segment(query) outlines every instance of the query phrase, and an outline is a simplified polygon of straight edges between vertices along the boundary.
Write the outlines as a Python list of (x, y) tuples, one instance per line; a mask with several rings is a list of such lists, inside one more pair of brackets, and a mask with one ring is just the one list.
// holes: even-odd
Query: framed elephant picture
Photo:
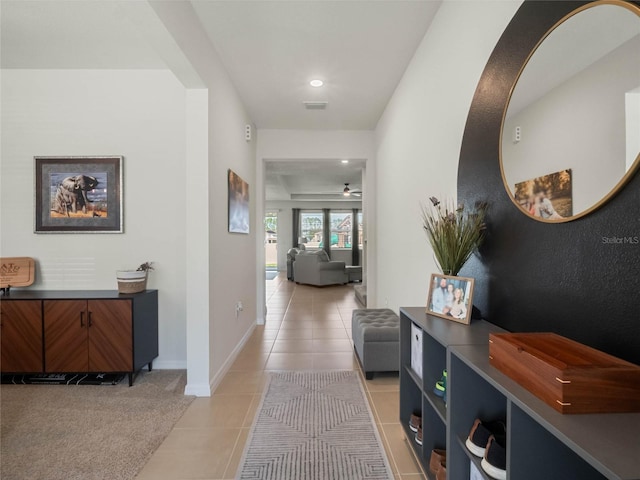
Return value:
[(74, 157), (35, 157), (35, 233), (123, 233), (123, 156), (85, 157)]

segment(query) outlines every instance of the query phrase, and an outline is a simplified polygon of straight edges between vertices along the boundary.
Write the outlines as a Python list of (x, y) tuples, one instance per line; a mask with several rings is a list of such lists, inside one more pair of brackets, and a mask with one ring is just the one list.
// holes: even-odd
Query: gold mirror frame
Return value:
[(503, 163), (503, 138), (505, 134), (505, 123), (511, 99), (521, 77), (529, 62), (540, 46), (558, 27), (579, 13), (592, 8), (604, 5), (620, 6), (633, 13), (640, 19), (640, 7), (622, 0), (598, 0), (582, 6), (572, 11), (557, 22), (545, 33), (532, 50), (521, 67), (511, 88), (503, 114), (500, 128), (499, 149), (499, 162), (501, 175), (504, 187), (512, 203), (526, 216), (534, 220), (545, 223), (564, 223), (578, 219), (591, 213), (604, 205), (616, 195), (636, 173), (640, 166), (640, 152), (622, 177), (609, 192), (591, 206), (576, 214), (556, 219), (549, 219), (533, 216), (520, 205), (506, 178)]

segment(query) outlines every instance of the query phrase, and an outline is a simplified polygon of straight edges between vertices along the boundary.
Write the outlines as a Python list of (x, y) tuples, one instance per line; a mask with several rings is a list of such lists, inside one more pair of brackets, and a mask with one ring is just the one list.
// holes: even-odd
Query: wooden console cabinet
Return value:
[(2, 373), (128, 373), (130, 386), (133, 381), (133, 375), (146, 365), (151, 371), (153, 359), (158, 356), (158, 290), (148, 290), (137, 294), (120, 294), (116, 291), (13, 291), (9, 295), (0, 298), (2, 334)]
[(0, 365), (3, 371), (19, 373), (34, 373), (43, 371), (43, 338), (41, 301), (37, 300), (15, 301), (7, 301), (3, 299), (0, 302), (0, 338), (1, 360)]

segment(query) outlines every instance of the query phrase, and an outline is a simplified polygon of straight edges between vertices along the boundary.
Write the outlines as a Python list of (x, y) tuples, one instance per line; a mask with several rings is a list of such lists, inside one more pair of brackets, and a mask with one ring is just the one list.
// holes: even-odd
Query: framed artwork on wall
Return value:
[(47, 157), (35, 156), (35, 233), (123, 233), (123, 156), (91, 156)]
[(250, 230), (249, 199), (249, 185), (239, 176), (229, 168), (228, 173), (228, 231), (231, 233), (249, 234)]
[(473, 278), (444, 275), (442, 274), (432, 274), (430, 285), (426, 313), (434, 315), (465, 324), (469, 324), (471, 319), (474, 282)]

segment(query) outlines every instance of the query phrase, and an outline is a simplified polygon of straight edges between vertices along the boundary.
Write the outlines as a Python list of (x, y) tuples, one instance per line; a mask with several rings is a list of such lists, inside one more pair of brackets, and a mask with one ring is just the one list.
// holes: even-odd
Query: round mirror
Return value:
[(537, 220), (545, 222), (562, 222), (576, 219), (598, 208), (610, 198), (632, 177), (640, 162), (640, 8), (632, 4), (614, 0), (590, 3), (576, 10), (556, 24), (536, 47), (523, 68), (512, 92), (502, 123), (500, 161), (503, 181), (512, 201), (526, 214)]

